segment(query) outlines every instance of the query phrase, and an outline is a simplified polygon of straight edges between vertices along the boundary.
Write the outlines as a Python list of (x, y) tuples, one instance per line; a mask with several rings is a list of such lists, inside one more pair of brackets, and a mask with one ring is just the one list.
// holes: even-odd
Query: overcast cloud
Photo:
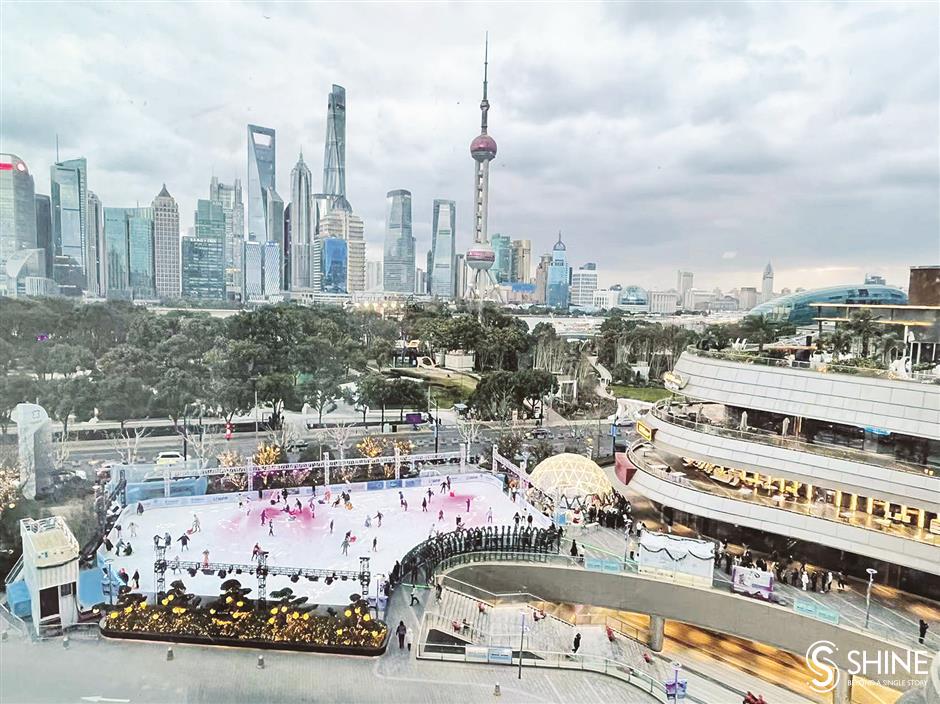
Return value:
[(381, 258), (386, 190), (405, 187), (413, 192), (419, 267), (429, 244), (432, 198), (452, 198), (458, 202), (458, 246), (470, 244), (472, 167), (467, 145), (478, 132), (484, 31), (490, 31), (490, 131), (500, 146), (491, 174), (490, 231), (533, 240), (533, 259), (550, 247), (561, 229), (573, 266), (596, 260), (603, 282), (674, 287), (676, 268), (693, 270), (699, 287), (757, 285), (768, 258), (777, 270), (777, 288), (860, 281), (865, 271), (884, 273), (892, 283), (907, 285), (907, 266), (940, 262), (940, 52), (938, 44), (938, 4), (866, 3), (427, 4), (2, 3), (1, 150), (23, 157), (36, 178), (37, 192), (48, 193), (56, 132), (62, 158), (87, 157), (90, 187), (107, 206), (148, 205), (164, 183), (180, 204), (182, 230), (192, 225), (196, 199), (208, 197), (209, 177), (246, 180), (246, 123), (277, 129), (277, 191), (289, 200), (289, 173), (301, 148), (319, 186), (328, 93), (333, 82), (347, 88), (347, 192), (354, 209), (365, 219), (371, 258)]

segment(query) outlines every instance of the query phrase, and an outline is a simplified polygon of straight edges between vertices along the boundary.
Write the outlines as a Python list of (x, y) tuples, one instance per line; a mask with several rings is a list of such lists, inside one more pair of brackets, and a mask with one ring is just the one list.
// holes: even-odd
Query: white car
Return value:
[(175, 451), (165, 451), (159, 453), (156, 458), (155, 463), (159, 465), (173, 464), (182, 463), (184, 460), (182, 453)]

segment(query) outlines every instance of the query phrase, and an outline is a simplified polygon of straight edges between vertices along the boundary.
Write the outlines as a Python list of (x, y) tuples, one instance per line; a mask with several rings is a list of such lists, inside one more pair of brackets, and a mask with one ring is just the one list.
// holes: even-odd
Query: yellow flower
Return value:
[(142, 610), (144, 610), (148, 607), (147, 602), (143, 601), (141, 603), (140, 601), (139, 608)]
[(164, 606), (167, 606), (168, 604), (168, 599), (165, 598), (161, 600), (161, 604)]
[(131, 612), (133, 607), (131, 606), (129, 606), (124, 608), (124, 612), (126, 613), (130, 613)]
[(268, 619), (267, 623), (270, 624), (274, 624), (275, 620), (272, 616), (271, 618)]
[(209, 613), (213, 615), (217, 612), (216, 611), (214, 608), (210, 608)]
[(276, 615), (278, 613), (278, 609), (277, 607), (273, 607), (270, 612), (272, 615)]
[(303, 620), (308, 621), (309, 621), (310, 615), (309, 613), (305, 613), (304, 615), (303, 613)]
[(114, 619), (118, 618), (119, 614), (119, 613), (115, 611), (110, 613), (109, 616), (110, 619)]
[(240, 607), (244, 606), (244, 602), (240, 600), (236, 603), (237, 608), (238, 607)]
[(169, 594), (168, 593), (167, 600), (172, 601), (174, 600), (175, 596), (173, 593)]
[(227, 603), (231, 603), (233, 600), (234, 599), (230, 596), (227, 596), (225, 602)]
[(282, 606), (280, 610), (281, 610), (282, 614), (283, 613), (287, 611), (287, 607), (286, 606)]
[(371, 620), (371, 618), (370, 614), (365, 614), (363, 617), (363, 621), (367, 622)]
[(350, 617), (352, 614), (351, 610), (347, 609), (346, 609), (344, 613), (344, 614), (346, 617)]

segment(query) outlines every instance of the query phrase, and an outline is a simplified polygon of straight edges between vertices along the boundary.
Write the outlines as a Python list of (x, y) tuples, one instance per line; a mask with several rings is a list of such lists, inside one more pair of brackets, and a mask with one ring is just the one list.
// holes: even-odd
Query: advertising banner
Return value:
[(732, 592), (763, 599), (767, 601), (773, 601), (774, 583), (774, 576), (772, 572), (735, 565), (732, 572)]

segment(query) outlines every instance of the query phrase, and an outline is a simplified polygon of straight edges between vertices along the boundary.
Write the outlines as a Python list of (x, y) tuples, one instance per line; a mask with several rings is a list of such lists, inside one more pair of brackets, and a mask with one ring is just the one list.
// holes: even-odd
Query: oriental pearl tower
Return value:
[(495, 260), (495, 254), (488, 240), (487, 228), (488, 208), (488, 186), (489, 164), (497, 155), (497, 143), (487, 132), (487, 115), (489, 108), (487, 96), (488, 50), (488, 35), (485, 47), (483, 97), (480, 105), (481, 113), (481, 133), (470, 143), (470, 153), (475, 162), (474, 197), (474, 242), (466, 254), (465, 262), (472, 271), (466, 294), (467, 299), (477, 304), (478, 315), (482, 316), (483, 301), (502, 302), (498, 283), (491, 270)]

